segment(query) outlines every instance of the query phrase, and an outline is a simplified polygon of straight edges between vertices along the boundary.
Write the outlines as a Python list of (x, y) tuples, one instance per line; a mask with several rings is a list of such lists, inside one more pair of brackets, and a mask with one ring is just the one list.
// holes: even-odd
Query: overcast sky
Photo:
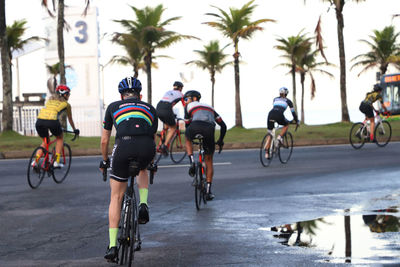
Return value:
[[(302, 30), (312, 36), (319, 16), (322, 16), (322, 26), (327, 58), (330, 62), (339, 66), (337, 36), (337, 24), (334, 9), (329, 8), (329, 4), (318, 0), (308, 0), (304, 6), (304, 0), (283, 0), (277, 1), (255, 0), (256, 8), (252, 20), (264, 18), (275, 19), (276, 23), (263, 23), (264, 31), (255, 34), (250, 41), (240, 40), (239, 47), (241, 56), (240, 74), (242, 107), (244, 127), (265, 127), (267, 114), (272, 105), (272, 98), (277, 95), (279, 87), (285, 86), (292, 92), (291, 77), (288, 73), (288, 69), (276, 66), (283, 62), (282, 53), (274, 48), (277, 38), (296, 35)], [(177, 16), (182, 16), (181, 20), (173, 22), (168, 29), (184, 34), (195, 35), (202, 40), (184, 41), (168, 49), (156, 51), (156, 55), (167, 55), (172, 58), (157, 59), (159, 68), (153, 71), (153, 105), (157, 103), (165, 91), (171, 88), (174, 81), (180, 79), (179, 73), (183, 73), (189, 81), (185, 83), (184, 91), (191, 89), (199, 90), (202, 94), (205, 102), (211, 103), (211, 85), (209, 75), (206, 71), (186, 66), (185, 62), (196, 59), (193, 50), (200, 49), (211, 40), (218, 39), (222, 46), (231, 42), (216, 30), (201, 23), (214, 19), (204, 14), (208, 12), (218, 12), (211, 4), (226, 10), (230, 7), (240, 8), (247, 1), (237, 0), (212, 0), (192, 1), (173, 0), (163, 1), (158, 0), (135, 1), (115, 0), (113, 1), (91, 1), (92, 5), (98, 7), (101, 42), (100, 46), (101, 54), (100, 63), (105, 65), (114, 54), (122, 55), (124, 51), (109, 42), (109, 34), (123, 30), (112, 19), (134, 19), (134, 14), (129, 5), (134, 5), (139, 8), (161, 4), (166, 8), (162, 20)], [(367, 52), (367, 47), (359, 42), (360, 39), (368, 39), (374, 29), (382, 30), (386, 26), (393, 24), (399, 30), (400, 18), (392, 19), (392, 15), (400, 12), (399, 0), (368, 0), (358, 4), (348, 0), (344, 8), (344, 18), (345, 24), (344, 35), (347, 64), (347, 84), (349, 109), (352, 120), (358, 120), (362, 118), (358, 108), (359, 103), (375, 82), (375, 70), (357, 76), (361, 69), (349, 70), (352, 64), (350, 60), (358, 54)], [(340, 121), (339, 68), (325, 68), (336, 76), (333, 80), (323, 76), (316, 76), (317, 93), (314, 100), (310, 100), (310, 84), (307, 78), (305, 95), (306, 123), (316, 124)], [(39, 0), (6, 0), (6, 12), (8, 25), (15, 20), (24, 18), (28, 20), (29, 29), (27, 35), (44, 35), (42, 19), (44, 13)], [(230, 127), (234, 122), (234, 79), (233, 66), (228, 66), (216, 78), (215, 107)], [(132, 74), (130, 68), (114, 65), (105, 67), (104, 81), (106, 90), (105, 99), (107, 104), (118, 99), (117, 84), (124, 76)], [(66, 1), (67, 5), (80, 5), (84, 0)], [(146, 87), (146, 74), (140, 73), (139, 77)], [(300, 111), (300, 82), (298, 78), (298, 107)], [(228, 54), (233, 54), (233, 46), (224, 50)], [(390, 68), (389, 72), (397, 71)]]

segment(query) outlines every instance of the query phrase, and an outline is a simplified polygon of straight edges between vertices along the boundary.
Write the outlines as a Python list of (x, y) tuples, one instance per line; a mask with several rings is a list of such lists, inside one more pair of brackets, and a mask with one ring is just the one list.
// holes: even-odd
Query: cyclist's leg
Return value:
[(195, 164), (193, 154), (193, 146), (192, 142), (194, 135), (193, 131), (192, 130), (192, 125), (188, 125), (190, 126), (186, 128), (185, 135), (185, 144), (186, 150), (189, 160), (190, 166), (189, 171), (189, 175), (193, 177), (195, 174)]
[[(40, 146), (44, 148), (45, 149), (47, 149), (46, 144), (46, 142), (49, 142), (49, 130), (47, 126), (45, 125), (46, 123), (46, 121), (39, 119), (36, 122), (35, 127), (37, 132), (39, 136), (42, 140), (42, 142)], [(42, 155), (42, 150), (38, 150), (36, 157), (36, 162)]]
[[(273, 110), (269, 112), (268, 117), (267, 125), (268, 133), (272, 133), (272, 131), (274, 127), (275, 119), (274, 112)], [(265, 158), (270, 158), (269, 151), (271, 144), (272, 140), (271, 139), (271, 135), (268, 135), (267, 137), (265, 151)]]
[(215, 197), (213, 193), (212, 195), (211, 188), (213, 180), (214, 169), (213, 166), (213, 157), (215, 150), (215, 127), (213, 126), (207, 126), (203, 125), (202, 128), (202, 134), (204, 137), (203, 141), (204, 149), (204, 159), (206, 167), (206, 172), (207, 192), (206, 190), (207, 195), (206, 196), (207, 200), (211, 200)]
[(368, 119), (370, 122), (370, 139), (371, 141), (374, 140), (375, 137), (374, 136), (375, 123), (375, 119), (373, 116), (372, 118), (368, 118)]
[(117, 243), (118, 227), (120, 218), (121, 206), (122, 200), (127, 187), (127, 182), (121, 182), (110, 178), (110, 187), (111, 191), (109, 209), (109, 244), (108, 248), (117, 247), (116, 241)]
[(149, 179), (147, 170), (141, 170), (137, 178), (137, 182), (139, 194), (139, 202), (140, 200), (139, 209), (139, 215), (138, 217), (139, 223), (144, 224), (148, 222), (149, 220), (149, 213), (147, 199), (148, 201), (148, 195)]
[(50, 132), (56, 137), (56, 162), (59, 163), (60, 161), (60, 157), (64, 142), (63, 141), (63, 134), (60, 122), (57, 120), (56, 120), (52, 122), (49, 128)]

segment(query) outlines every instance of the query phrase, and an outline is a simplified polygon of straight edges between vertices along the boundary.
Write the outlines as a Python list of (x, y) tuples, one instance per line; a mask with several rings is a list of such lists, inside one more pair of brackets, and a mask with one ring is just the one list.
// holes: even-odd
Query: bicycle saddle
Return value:
[(194, 138), (197, 139), (203, 139), (204, 138), (202, 134), (196, 134)]
[(134, 177), (138, 175), (140, 170), (139, 165), (139, 163), (137, 161), (133, 160), (129, 160), (129, 175), (132, 177)]

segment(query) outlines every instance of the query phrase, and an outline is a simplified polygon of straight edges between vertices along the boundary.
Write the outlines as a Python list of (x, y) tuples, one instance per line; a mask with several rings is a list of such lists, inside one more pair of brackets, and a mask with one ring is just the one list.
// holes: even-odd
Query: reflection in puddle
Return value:
[(325, 261), (336, 263), (350, 262), (360, 264), (372, 263), (389, 264), (400, 263), (400, 216), (396, 207), (385, 210), (377, 210), (370, 214), (366, 215), (332, 216), (269, 228), (260, 228), (260, 230), (268, 230), (274, 232), (274, 237), (278, 238), (282, 245), (289, 246), (312, 247), (326, 252), (330, 256)]

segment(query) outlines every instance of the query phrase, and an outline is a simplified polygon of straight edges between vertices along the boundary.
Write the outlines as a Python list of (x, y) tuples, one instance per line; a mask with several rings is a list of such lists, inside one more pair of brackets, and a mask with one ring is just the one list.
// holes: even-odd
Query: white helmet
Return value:
[(281, 87), (279, 90), (279, 94), (285, 94), (285, 96), (287, 96), (289, 92), (289, 90), (285, 87)]

